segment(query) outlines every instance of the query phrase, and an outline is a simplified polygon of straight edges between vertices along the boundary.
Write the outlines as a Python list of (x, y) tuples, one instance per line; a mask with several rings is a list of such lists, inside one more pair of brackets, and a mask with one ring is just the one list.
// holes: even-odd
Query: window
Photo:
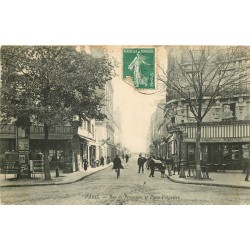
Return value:
[(91, 126), (90, 121), (87, 121), (87, 128), (90, 133), (91, 133)]
[(240, 145), (232, 145), (232, 160), (235, 161), (239, 161), (240, 159)]
[(188, 104), (187, 109), (187, 117), (190, 118), (195, 118), (193, 113), (191, 112), (190, 107)]
[(177, 143), (174, 139), (172, 142), (171, 140), (168, 144), (168, 158), (171, 158), (172, 155), (175, 155), (176, 151), (176, 145)]
[(190, 162), (194, 162), (195, 158), (195, 145), (191, 144), (189, 145), (188, 146), (188, 161)]
[(171, 123), (174, 124), (175, 124), (175, 117), (171, 117)]
[(223, 145), (223, 162), (228, 163), (226, 162), (231, 163), (233, 162), (231, 161), (239, 161), (240, 159), (240, 145), (234, 145), (226, 144), (228, 145)]
[(230, 103), (232, 104), (224, 104), (223, 107), (223, 113), (224, 117), (223, 118), (225, 119), (235, 117), (235, 103)]

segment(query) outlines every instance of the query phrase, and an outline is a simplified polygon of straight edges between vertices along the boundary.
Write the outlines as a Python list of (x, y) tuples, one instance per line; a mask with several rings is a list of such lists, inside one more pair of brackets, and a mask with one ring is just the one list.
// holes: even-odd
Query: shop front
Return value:
[[(201, 164), (208, 165), (211, 171), (223, 170), (243, 170), (243, 166), (242, 162), (243, 158), (249, 157), (250, 147), (250, 124), (230, 124), (232, 125), (203, 126), (201, 133), (201, 155), (200, 153)], [(182, 141), (187, 142), (187, 155), (188, 165), (193, 164), (195, 157), (195, 139), (196, 127), (186, 127), (186, 131), (189, 136)]]
[[(50, 169), (55, 169), (57, 168), (65, 170), (65, 172), (69, 172), (78, 171), (83, 169), (83, 158), (87, 158), (90, 162), (91, 157), (95, 157), (96, 152), (96, 146), (89, 145), (90, 139), (83, 137), (76, 133), (74, 128), (70, 126), (58, 126), (50, 129), (49, 134), (49, 161)], [(15, 125), (1, 125), (0, 133), (1, 145), (1, 155), (4, 155), (5, 152), (14, 152), (21, 148), (23, 153), (19, 160), (27, 164), (23, 156), (26, 151), (26, 148), (22, 148), (28, 143), (24, 144), (24, 139), (17, 140), (17, 131)], [(44, 141), (44, 133), (43, 126), (31, 126), (30, 131), (29, 147), (28, 151), (33, 152), (39, 153), (43, 153), (45, 148)]]

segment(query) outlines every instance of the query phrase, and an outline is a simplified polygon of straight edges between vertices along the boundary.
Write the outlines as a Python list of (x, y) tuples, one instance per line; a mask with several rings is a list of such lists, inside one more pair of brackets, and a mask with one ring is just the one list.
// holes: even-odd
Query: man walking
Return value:
[(127, 154), (125, 155), (126, 163), (128, 163), (129, 157), (129, 155)]
[(124, 168), (121, 163), (121, 160), (117, 154), (113, 161), (113, 170), (114, 168), (117, 173), (117, 178), (119, 178), (120, 174), (120, 169), (124, 169)]
[(150, 155), (149, 162), (150, 173), (149, 177), (154, 177), (155, 165), (154, 160)]
[(137, 165), (139, 166), (138, 172), (139, 174), (142, 170), (142, 174), (144, 171), (144, 165), (145, 161), (146, 161), (144, 157), (143, 158), (141, 154), (139, 154), (139, 157), (137, 161)]

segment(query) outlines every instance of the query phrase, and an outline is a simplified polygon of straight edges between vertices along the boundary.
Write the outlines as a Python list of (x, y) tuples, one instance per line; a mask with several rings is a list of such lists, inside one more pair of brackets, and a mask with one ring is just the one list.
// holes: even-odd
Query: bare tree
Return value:
[(196, 134), (195, 163), (196, 165), (197, 178), (201, 178), (200, 158), (201, 142), (201, 126), (204, 118), (208, 113), (211, 108), (219, 98), (225, 96), (229, 97), (237, 93), (244, 91), (244, 84), (246, 84), (248, 77), (244, 68), (238, 67), (237, 63), (239, 59), (249, 53), (248, 48), (242, 47), (226, 47), (204, 46), (193, 46), (191, 47), (182, 47), (177, 50), (171, 49), (170, 50), (168, 61), (168, 68), (165, 72), (162, 68), (162, 74), (159, 78), (160, 81), (166, 84), (168, 98), (173, 99), (179, 99), (185, 102), (189, 107), (190, 111), (193, 115), (197, 125)]

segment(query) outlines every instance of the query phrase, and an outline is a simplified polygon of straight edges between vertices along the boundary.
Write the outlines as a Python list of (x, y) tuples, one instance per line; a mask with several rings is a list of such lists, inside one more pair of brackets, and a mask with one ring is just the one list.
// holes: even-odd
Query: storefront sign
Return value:
[(16, 127), (13, 125), (0, 125), (0, 134), (14, 134), (16, 131)]
[[(59, 126), (55, 127), (51, 127), (49, 130), (49, 134), (72, 134), (74, 130), (73, 127), (69, 126)], [(44, 134), (44, 127), (42, 126), (31, 126), (30, 132), (32, 133), (30, 134)]]
[[(224, 138), (201, 138), (201, 142), (215, 143), (219, 142), (218, 143), (224, 142), (222, 143), (231, 142), (250, 142), (250, 137), (244, 138), (237, 138), (226, 137)], [(196, 142), (196, 138), (187, 138), (182, 141), (186, 142), (190, 142), (188, 143), (195, 142)]]
[[(72, 134), (74, 130), (75, 129), (71, 126), (55, 126), (57, 127), (52, 127), (49, 129), (49, 133), (52, 134)], [(12, 134), (16, 132), (16, 127), (13, 125), (0, 125), (0, 134)], [(30, 129), (30, 133), (33, 134), (44, 134), (44, 127), (42, 126), (31, 126)]]
[[(74, 128), (71, 126), (59, 126), (55, 127), (51, 127), (49, 130), (49, 139), (71, 139), (74, 133)], [(43, 139), (44, 137), (44, 127), (42, 126), (31, 126), (30, 133), (31, 131), (31, 136), (30, 134), (31, 139)]]
[(25, 151), (29, 151), (29, 139), (23, 138), (19, 138), (18, 141), (18, 150)]

